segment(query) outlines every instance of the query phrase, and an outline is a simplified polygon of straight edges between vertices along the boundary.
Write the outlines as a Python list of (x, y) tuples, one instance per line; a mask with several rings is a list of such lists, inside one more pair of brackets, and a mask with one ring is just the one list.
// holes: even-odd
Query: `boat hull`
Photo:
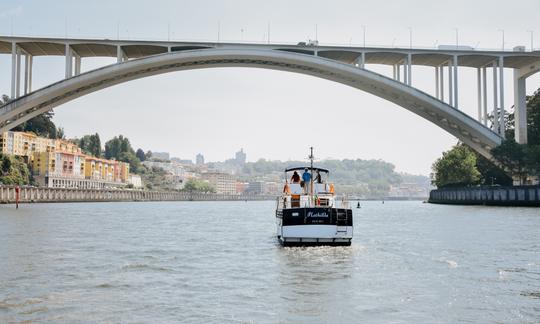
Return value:
[(350, 245), (353, 235), (353, 225), (352, 210), (348, 209), (324, 207), (306, 207), (304, 208), (293, 208), (278, 210), (276, 214), (277, 226), (277, 238), (281, 244), (287, 246), (330, 245)]

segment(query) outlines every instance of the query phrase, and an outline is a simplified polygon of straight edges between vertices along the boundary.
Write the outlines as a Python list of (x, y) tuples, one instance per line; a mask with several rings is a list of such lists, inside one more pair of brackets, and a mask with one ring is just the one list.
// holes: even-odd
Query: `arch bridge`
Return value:
[[(515, 124), (515, 139), (520, 143), (527, 143), (525, 91), (525, 79), (540, 70), (540, 51), (526, 51), (520, 46), (511, 51), (482, 51), (471, 48), (441, 46), (437, 49), (354, 47), (348, 46), (320, 46), (316, 44), (266, 44), (113, 40), (0, 37), (0, 54), (11, 55), (11, 74), (0, 75), (11, 79), (11, 101), (0, 107), (0, 132), (8, 130), (31, 118), (74, 99), (104, 88), (148, 76), (176, 71), (217, 67), (253, 67), (301, 73), (341, 83), (386, 99), (426, 119), (447, 131), (486, 157), (491, 158), (490, 150), (500, 144), (504, 138), (504, 77), (506, 68), (513, 69)], [(65, 79), (36, 90), (32, 90), (33, 62), (34, 56), (65, 56)], [(477, 117), (469, 116), (460, 110), (458, 88), (458, 71), (464, 67), (475, 68), (477, 72)], [(430, 94), (413, 87), (413, 66), (429, 66), (434, 68), (434, 93)], [(116, 63), (81, 74), (81, 60), (90, 57), (116, 57)], [(392, 66), (393, 74), (387, 76), (368, 70), (366, 64), (379, 64)], [(492, 88), (491, 106), (488, 107), (488, 82)], [(488, 110), (494, 117), (489, 121)], [(493, 80), (488, 80), (488, 69)]]

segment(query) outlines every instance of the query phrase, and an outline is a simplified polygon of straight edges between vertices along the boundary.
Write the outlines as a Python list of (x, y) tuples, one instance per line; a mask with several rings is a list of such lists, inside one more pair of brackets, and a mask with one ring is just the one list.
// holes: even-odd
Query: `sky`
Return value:
[[(260, 159), (305, 160), (310, 146), (314, 146), (316, 158), (380, 159), (393, 163), (398, 171), (428, 175), (433, 161), (457, 142), (456, 138), (435, 125), (394, 104), (359, 90), (318, 78), (286, 72), (243, 68), (216, 68), (165, 74), (121, 84), (77, 99), (55, 109), (55, 122), (64, 128), (69, 138), (98, 132), (104, 141), (120, 134), (128, 137), (135, 149), (170, 152), (172, 156), (194, 160), (197, 153), (202, 153), (208, 162), (229, 159), (242, 147), (249, 162)], [(86, 1), (0, 0), (0, 35), (88, 38), (216, 41), (219, 30), (221, 41), (239, 41), (260, 42), (268, 40), (268, 29), (271, 42), (297, 42), (317, 38), (321, 44), (362, 44), (364, 27), (367, 46), (390, 45), (408, 47), (411, 30), (413, 47), (430, 47), (456, 43), (456, 30), (459, 44), (478, 48), (501, 49), (504, 29), (505, 48), (523, 45), (530, 47), (532, 30), (535, 49), (540, 47), (539, 0), (491, 0), (442, 2), (430, 0), (342, 1), (260, 1), (256, 0), (218, 1), (138, 1)], [(34, 62), (34, 90), (64, 77), (64, 57), (35, 57)], [(476, 113), (476, 69), (461, 68), (459, 72), (459, 108), (474, 117)], [(434, 93), (434, 68), (413, 67), (412, 85), (429, 93)], [(0, 93), (10, 94), (10, 55), (0, 55)], [(114, 58), (83, 59), (82, 71), (114, 63)], [(513, 102), (511, 70), (505, 72), (507, 109)], [(527, 92), (531, 93), (540, 86), (540, 73), (527, 79)], [(366, 65), (373, 71), (388, 74), (392, 71), (388, 66)]]

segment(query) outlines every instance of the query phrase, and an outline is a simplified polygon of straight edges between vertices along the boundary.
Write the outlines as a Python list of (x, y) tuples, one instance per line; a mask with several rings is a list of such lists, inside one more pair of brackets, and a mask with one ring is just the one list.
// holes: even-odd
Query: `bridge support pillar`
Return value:
[(118, 45), (117, 48), (117, 63), (122, 63), (123, 61), (127, 61), (127, 58), (123, 50), (121, 45)]
[(478, 120), (481, 124), (483, 119), (482, 108), (482, 73), (481, 68), (477, 68), (477, 106)]
[(526, 95), (526, 81), (525, 77), (521, 77), (518, 69), (514, 69), (514, 109), (515, 117), (514, 115), (515, 125), (515, 141), (520, 144), (527, 144), (527, 118)]
[(73, 64), (72, 60), (73, 54), (70, 45), (66, 43), (65, 48), (65, 77), (66, 79), (72, 77), (73, 73), (72, 74)]
[(443, 101), (444, 101), (444, 67), (445, 66), (441, 65), (437, 68), (439, 68), (439, 73), (440, 83), (439, 88), (440, 86), (440, 100)]
[(453, 100), (453, 104), (456, 109), (459, 109), (458, 102), (458, 56), (454, 54), (453, 59), (453, 80), (454, 84), (453, 89), (454, 93), (453, 94), (454, 98)]
[(409, 53), (407, 56), (407, 63), (406, 84), (410, 86), (412, 83), (412, 55)]
[(499, 125), (498, 104), (498, 95), (497, 68), (497, 62), (493, 61), (492, 65), (493, 71), (493, 115), (492, 128), (494, 132), (499, 133)]
[(439, 83), (440, 85), (439, 72), (439, 68), (437, 65), (435, 68), (435, 88), (436, 98), (439, 99), (440, 99), (440, 90)]
[(11, 52), (12, 58), (12, 62), (11, 73), (12, 71), (11, 78), (11, 97), (12, 99), (16, 97), (16, 82), (18, 72), (17, 69), (17, 45), (14, 41), (12, 44), (12, 54)]
[(499, 133), (504, 139), (505, 137), (505, 123), (504, 90), (504, 59), (501, 55), (501, 57), (499, 57), (499, 85), (500, 89), (499, 90), (500, 100), (499, 105), (500, 109), (499, 116), (500, 120), (499, 121), (499, 126), (500, 128)]
[(33, 60), (33, 56), (29, 54), (25, 55), (25, 71), (24, 94), (29, 94), (32, 90), (32, 80)]
[(486, 127), (488, 124), (488, 119), (487, 100), (487, 67), (485, 66), (483, 67), (482, 68), (482, 84), (483, 90), (482, 88), (483, 94), (483, 122)]
[(453, 90), (452, 63), (451, 61), (448, 61), (447, 65), (448, 67), (448, 80), (449, 86), (448, 84), (449, 90), (449, 95), (448, 93), (449, 101), (450, 102), (448, 102), (450, 106), (454, 106), (454, 102), (453, 101), (454, 97)]

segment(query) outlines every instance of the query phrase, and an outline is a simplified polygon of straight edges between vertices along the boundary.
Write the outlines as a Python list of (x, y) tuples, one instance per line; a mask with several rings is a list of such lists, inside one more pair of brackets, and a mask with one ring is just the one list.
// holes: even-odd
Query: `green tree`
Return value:
[(142, 162), (146, 160), (146, 156), (144, 152), (140, 147), (136, 152), (136, 157)]
[(119, 161), (125, 162), (130, 164), (130, 170), (134, 173), (141, 173), (143, 169), (140, 161), (137, 157), (135, 152), (132, 147), (128, 138), (124, 137), (123, 135), (119, 135), (110, 140), (105, 143), (105, 158), (110, 159), (115, 159)]
[(183, 191), (194, 192), (215, 193), (215, 189), (207, 182), (196, 179), (190, 179), (185, 183)]
[(432, 183), (439, 188), (448, 186), (469, 185), (477, 184), (481, 175), (476, 166), (477, 161), (476, 156), (471, 149), (464, 145), (459, 144), (454, 146), (451, 150), (444, 152), (442, 157), (436, 160), (432, 167)]
[(81, 150), (87, 154), (97, 157), (102, 157), (102, 150), (100, 137), (98, 133), (97, 133), (93, 135), (85, 135), (81, 138), (79, 140), (75, 140), (75, 142), (81, 149)]
[(6, 185), (25, 185), (30, 184), (32, 180), (30, 172), (27, 165), (23, 159), (19, 157), (4, 155), (0, 153), (0, 183)]

